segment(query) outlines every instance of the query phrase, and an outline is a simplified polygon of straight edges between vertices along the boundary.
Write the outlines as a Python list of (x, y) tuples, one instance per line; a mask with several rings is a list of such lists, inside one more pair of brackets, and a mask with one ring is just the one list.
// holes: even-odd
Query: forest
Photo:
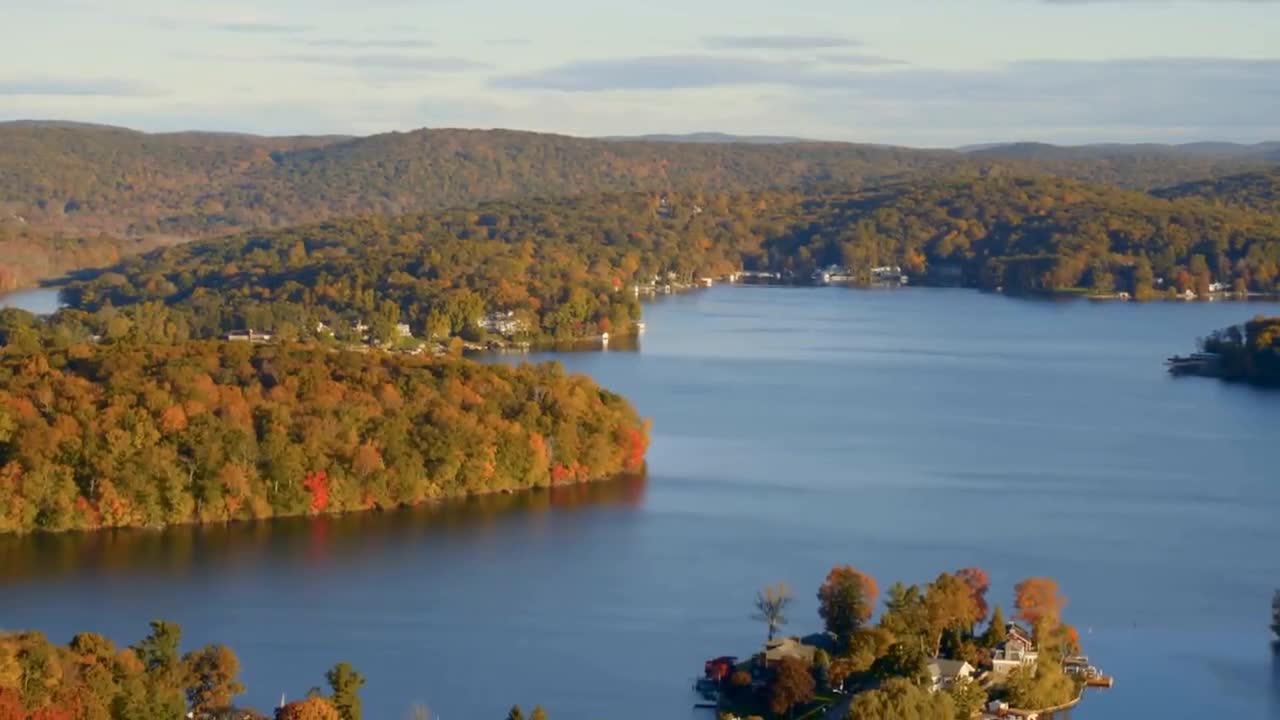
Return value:
[(469, 205), (486, 200), (637, 191), (730, 192), (839, 184), (858, 185), (914, 174), (953, 175), (1051, 175), (1144, 190), (1267, 167), (1280, 155), (1238, 146), (1191, 149), (1151, 146), (1068, 148), (1017, 144), (962, 152), (841, 143), (797, 142), (776, 144), (609, 141), (503, 130), (427, 129), (362, 137), (260, 137), (219, 133), (150, 134), (104, 126), (28, 122), (0, 124), (0, 217), (16, 215), (37, 226), (60, 230), (135, 236), (159, 233), (198, 237), (240, 229), (283, 226), (359, 214), (393, 215)]
[(741, 269), (778, 271), (805, 283), (815, 269), (837, 263), (867, 280), (874, 265), (900, 265), (913, 283), (965, 285), (1010, 293), (1076, 292), (1150, 299), (1190, 291), (1202, 296), (1223, 285), (1238, 292), (1275, 293), (1280, 275), (1280, 217), (1191, 198), (1174, 200), (1055, 178), (956, 179), (892, 183), (872, 188), (826, 192), (772, 191), (730, 194), (633, 193), (483, 204), (479, 207), (389, 218), (363, 217), (168, 247), (71, 282), (63, 296), (102, 336), (128, 332), (120, 313), (165, 313), (178, 337), (213, 337), (235, 330), (268, 330), (287, 338), (338, 335), (365, 324), (387, 342), (402, 322), (416, 338), (483, 340), (480, 320), (490, 313), (511, 313), (527, 340), (570, 340), (604, 332), (633, 333), (640, 315), (636, 286), (720, 277)]
[(16, 311), (3, 311), (5, 351), (0, 358), (0, 532), (54, 531), (240, 520), (397, 507), (457, 496), (510, 491), (594, 480), (642, 470), (648, 429), (624, 399), (599, 387), (586, 377), (566, 375), (557, 364), (506, 366), (378, 352), (340, 352), (318, 345), (269, 345), (208, 341), (153, 344), (131, 336), (117, 341), (67, 344), (15, 319)]
[(1268, 317), (1258, 316), (1241, 326), (1237, 325), (1216, 331), (1199, 342), (1203, 351), (1221, 355), (1220, 369), (1224, 378), (1263, 386), (1280, 387), (1280, 317)]

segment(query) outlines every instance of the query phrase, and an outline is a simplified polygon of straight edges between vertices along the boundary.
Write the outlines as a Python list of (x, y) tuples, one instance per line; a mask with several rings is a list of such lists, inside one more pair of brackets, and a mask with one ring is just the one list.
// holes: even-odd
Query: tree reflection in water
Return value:
[(385, 511), (372, 511), (341, 515), (171, 527), (163, 530), (114, 529), (90, 532), (18, 536), (0, 535), (0, 585), (74, 575), (136, 573), (165, 577), (182, 576), (215, 568), (230, 570), (257, 562), (268, 552), (275, 561), (319, 566), (359, 561), (384, 548), (417, 538), (483, 533), (498, 522), (522, 514), (536, 516), (553, 512), (569, 512), (598, 507), (638, 507), (644, 499), (646, 480), (644, 475), (629, 475), (605, 481), (560, 486), (529, 492), (489, 495)]

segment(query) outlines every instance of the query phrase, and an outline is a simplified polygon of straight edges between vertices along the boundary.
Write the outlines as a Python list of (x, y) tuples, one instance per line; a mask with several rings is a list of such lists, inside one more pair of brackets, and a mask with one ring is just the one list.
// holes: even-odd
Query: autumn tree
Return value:
[(299, 701), (289, 703), (278, 709), (274, 720), (341, 720), (341, 716), (329, 700), (318, 697), (312, 697)]
[(539, 705), (535, 705), (530, 715), (530, 720), (548, 720), (547, 712)]
[(956, 575), (943, 573), (932, 583), (926, 586), (923, 601), (928, 630), (929, 650), (932, 656), (937, 656), (940, 650), (944, 633), (951, 631), (957, 634), (969, 632), (977, 620), (979, 613), (972, 589), (963, 579)]
[(789, 713), (794, 707), (811, 701), (815, 688), (814, 678), (805, 663), (795, 658), (784, 658), (776, 666), (768, 686), (769, 706), (773, 712), (780, 715)]
[(332, 704), (336, 709), (341, 720), (361, 720), (361, 705), (358, 691), (365, 683), (365, 679), (358, 673), (354, 671), (348, 663), (342, 662), (334, 666), (331, 670), (327, 671), (325, 677), (332, 691)]
[(240, 669), (238, 659), (230, 649), (223, 645), (210, 645), (190, 653), (182, 658), (186, 680), (186, 695), (189, 708), (197, 712), (208, 712), (230, 706), (234, 697), (244, 692), (244, 687), (236, 680)]
[(971, 720), (987, 703), (987, 693), (979, 682), (970, 678), (961, 677), (953, 681), (946, 691), (955, 708), (954, 720)]
[(818, 592), (819, 612), (828, 630), (847, 643), (852, 634), (870, 618), (878, 590), (874, 579), (852, 567), (847, 566), (832, 568)]
[(785, 612), (792, 601), (793, 597), (785, 582), (780, 582), (774, 586), (766, 586), (757, 593), (754, 604), (756, 612), (752, 617), (765, 623), (768, 630), (768, 640), (773, 640), (777, 629), (788, 622)]
[(951, 697), (946, 693), (932, 693), (905, 679), (890, 679), (874, 690), (855, 695), (848, 714), (848, 720), (955, 720), (957, 713)]
[(976, 613), (975, 623), (980, 623), (986, 620), (989, 609), (986, 597), (990, 584), (988, 574), (983, 570), (976, 567), (968, 567), (957, 571), (956, 575), (969, 588)]
[(1062, 609), (1066, 602), (1054, 580), (1046, 577), (1033, 577), (1022, 581), (1015, 586), (1015, 606), (1018, 612), (1017, 617), (1033, 627), (1044, 621), (1055, 627), (1059, 623)]

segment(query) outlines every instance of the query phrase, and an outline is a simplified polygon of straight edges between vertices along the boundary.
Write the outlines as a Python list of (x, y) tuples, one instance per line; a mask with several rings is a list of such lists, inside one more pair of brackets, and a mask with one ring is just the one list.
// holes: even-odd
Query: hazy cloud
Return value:
[(255, 34), (296, 34), (309, 31), (312, 27), (305, 25), (265, 22), (227, 22), (214, 24), (212, 27), (219, 30), (232, 33)]
[(105, 97), (144, 97), (158, 94), (155, 90), (136, 82), (120, 79), (77, 79), (43, 78), (41, 79), (0, 79), (0, 96), (28, 96)]
[(421, 49), (434, 47), (435, 43), (429, 40), (411, 39), (318, 39), (309, 41), (306, 44), (315, 47), (354, 49)]
[(717, 35), (705, 37), (702, 42), (708, 47), (714, 49), (802, 50), (836, 48), (850, 48), (862, 45), (859, 41), (846, 37), (830, 35)]
[(464, 71), (488, 69), (490, 65), (465, 58), (449, 56), (435, 56), (400, 53), (365, 53), (349, 55), (316, 53), (295, 54), (273, 56), (278, 60), (288, 62), (369, 69), (385, 69), (431, 71)]
[(849, 53), (851, 54), (822, 54), (817, 57), (823, 63), (853, 67), (882, 67), (907, 65), (907, 61), (877, 55)]
[(757, 58), (713, 55), (671, 55), (580, 61), (570, 62), (540, 71), (494, 78), (491, 84), (495, 87), (513, 89), (544, 89), (581, 92), (620, 90), (658, 90), (768, 84), (806, 84), (813, 63), (762, 60)]

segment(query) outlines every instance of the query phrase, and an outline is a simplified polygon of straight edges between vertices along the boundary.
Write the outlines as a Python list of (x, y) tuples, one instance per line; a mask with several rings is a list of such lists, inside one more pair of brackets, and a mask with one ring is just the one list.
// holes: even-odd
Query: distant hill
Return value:
[(1135, 156), (1269, 160), (1274, 158), (1276, 153), (1280, 151), (1280, 142), (1270, 142), (1254, 144), (1242, 144), (1223, 142), (1203, 142), (1180, 144), (1160, 144), (1152, 143), (1132, 144), (1108, 143), (1068, 146), (1034, 142), (1016, 142), (1012, 143), (992, 143), (962, 147), (958, 150), (971, 155), (1007, 159), (1033, 160), (1094, 159), (1110, 159)]
[(1215, 179), (1195, 181), (1153, 191), (1152, 194), (1165, 199), (1172, 199), (1192, 197), (1206, 199), (1216, 204), (1280, 214), (1280, 168), (1276, 168)]
[(1069, 148), (1029, 143), (994, 146), (965, 152), (712, 133), (597, 139), (505, 130), (426, 129), (369, 136), (278, 137), (202, 132), (150, 134), (124, 128), (57, 121), (0, 122), (0, 245), (15, 239), (24, 255), (7, 259), (11, 286), (47, 277), (46, 269), (75, 270), (81, 263), (31, 255), (48, 238), (49, 254), (70, 242), (93, 238), (77, 258), (126, 253), (149, 244), (107, 242), (112, 238), (144, 238), (158, 245), (238, 231), (288, 226), (345, 216), (397, 215), (523, 198), (579, 196), (610, 192), (746, 193), (755, 191), (858, 187), (924, 176), (1007, 177), (1057, 176), (1129, 189), (1166, 188), (1264, 169), (1280, 162), (1280, 146), (1097, 146)]
[(810, 142), (814, 141), (796, 137), (780, 136), (745, 136), (714, 132), (701, 132), (685, 134), (653, 134), (633, 136), (612, 136), (600, 138), (604, 140), (615, 141), (682, 143), (733, 144), (781, 144)]
[(855, 184), (916, 172), (978, 172), (981, 164), (957, 153), (832, 143), (756, 144), (609, 141), (503, 130), (426, 129), (356, 138), (310, 137), (277, 138), (206, 133), (147, 134), (119, 128), (26, 123), (0, 126), (0, 206), (25, 218), (32, 226), (68, 232), (157, 233), (199, 238), (244, 227), (276, 227), (344, 215), (405, 213), (532, 196), (562, 196), (604, 191), (737, 190), (806, 186), (834, 182)]

